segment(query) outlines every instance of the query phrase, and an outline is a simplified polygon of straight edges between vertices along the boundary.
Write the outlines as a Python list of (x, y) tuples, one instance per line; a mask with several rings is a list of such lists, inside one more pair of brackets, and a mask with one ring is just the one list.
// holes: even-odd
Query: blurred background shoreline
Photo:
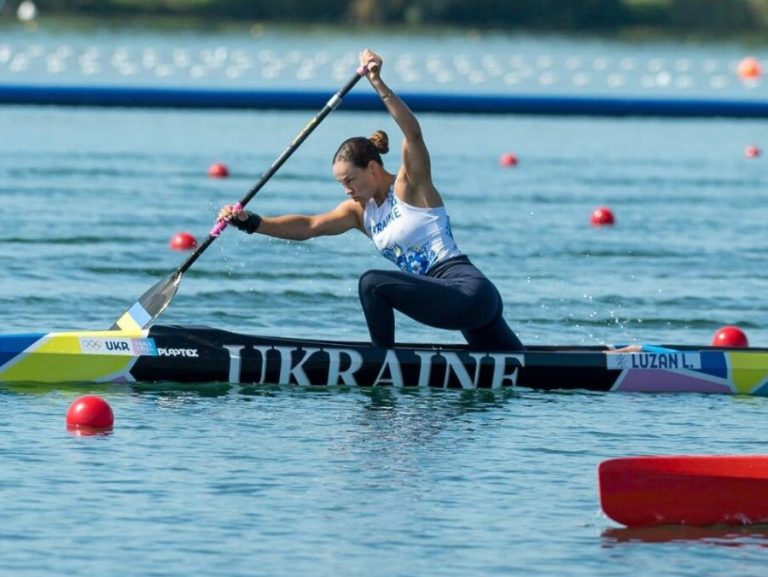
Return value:
[(668, 38), (678, 41), (737, 40), (753, 45), (765, 45), (768, 28), (768, 0), (501, 0), (477, 0), (470, 2), (455, 0), (326, 0), (315, 2), (288, 0), (276, 3), (271, 0), (60, 0), (0, 0), (0, 29), (18, 24), (19, 20), (29, 26), (33, 23), (45, 22), (46, 26), (68, 26), (133, 27), (213, 29), (249, 26), (255, 36), (263, 26), (341, 26), (346, 34), (365, 33), (368, 28), (389, 28), (402, 32), (437, 34), (442, 30), (469, 30), (470, 34), (481, 34), (494, 31), (512, 33), (548, 33), (604, 35), (630, 39), (649, 39)]

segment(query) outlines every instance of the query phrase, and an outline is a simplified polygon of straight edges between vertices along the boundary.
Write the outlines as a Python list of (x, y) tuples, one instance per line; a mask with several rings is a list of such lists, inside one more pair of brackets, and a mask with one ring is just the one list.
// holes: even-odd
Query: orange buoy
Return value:
[(511, 153), (505, 153), (500, 156), (499, 162), (501, 166), (508, 167), (517, 166), (519, 162), (518, 158), (515, 154)]
[(186, 232), (179, 232), (172, 237), (169, 243), (170, 248), (177, 251), (190, 250), (196, 248), (197, 242), (194, 236)]
[(214, 178), (225, 178), (229, 176), (229, 169), (225, 164), (217, 162), (210, 166), (208, 172), (209, 177)]
[(759, 157), (761, 152), (759, 148), (755, 145), (750, 145), (745, 148), (744, 153), (747, 158), (755, 158)]
[(114, 423), (114, 414), (111, 407), (105, 400), (98, 396), (92, 395), (86, 395), (78, 398), (70, 405), (66, 415), (66, 423), (68, 429), (82, 429), (94, 431), (104, 431), (112, 428)]
[(606, 207), (599, 207), (593, 210), (590, 220), (592, 226), (602, 226), (611, 225), (615, 224), (615, 218), (613, 213), (610, 208)]
[(762, 68), (758, 59), (754, 57), (746, 57), (740, 61), (737, 71), (740, 78), (747, 80), (753, 80), (760, 76), (762, 72)]
[(713, 346), (724, 347), (748, 347), (749, 345), (748, 339), (746, 335), (739, 327), (733, 326), (724, 326), (717, 330), (713, 338), (712, 343)]

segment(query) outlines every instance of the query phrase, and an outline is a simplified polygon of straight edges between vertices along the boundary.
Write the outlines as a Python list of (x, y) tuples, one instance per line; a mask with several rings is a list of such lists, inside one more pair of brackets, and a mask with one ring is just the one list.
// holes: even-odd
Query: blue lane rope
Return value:
[[(400, 92), (399, 94), (415, 112), (562, 115), (689, 117), (768, 118), (768, 101), (736, 99), (633, 97), (609, 96), (575, 96), (469, 95), (454, 93), (438, 93)], [(0, 84), (0, 104), (165, 108), (313, 110), (323, 105), (327, 99), (326, 91), (233, 89), (127, 87), (47, 85)], [(345, 99), (344, 110), (384, 111), (380, 98), (372, 94), (350, 94)]]

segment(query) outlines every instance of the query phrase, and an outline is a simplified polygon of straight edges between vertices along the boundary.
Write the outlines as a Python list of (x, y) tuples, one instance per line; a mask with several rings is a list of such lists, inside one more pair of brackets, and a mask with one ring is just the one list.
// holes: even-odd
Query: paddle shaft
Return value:
[[(286, 149), (273, 163), (257, 182), (237, 204), (241, 207), (245, 207), (250, 200), (254, 197), (323, 120), (331, 112), (338, 107), (342, 100), (348, 93), (366, 73), (366, 67), (360, 67), (341, 89), (331, 97), (319, 113), (309, 121)], [(216, 239), (228, 224), (226, 220), (220, 220), (214, 226), (207, 237), (196, 249), (177, 269), (175, 274), (179, 276), (188, 270), (202, 254)]]
[[(228, 221), (223, 219), (216, 222), (205, 241), (171, 274), (151, 287), (113, 324), (111, 330), (136, 331), (148, 327), (169, 305), (176, 292), (183, 275), (228, 225)], [(322, 109), (302, 130), (294, 139), (288, 147), (273, 163), (260, 179), (237, 204), (241, 209), (247, 204), (314, 130), (326, 116), (340, 104), (343, 98), (369, 70), (375, 70), (374, 65), (370, 64), (366, 67), (360, 67), (355, 74), (337, 93), (332, 96)]]

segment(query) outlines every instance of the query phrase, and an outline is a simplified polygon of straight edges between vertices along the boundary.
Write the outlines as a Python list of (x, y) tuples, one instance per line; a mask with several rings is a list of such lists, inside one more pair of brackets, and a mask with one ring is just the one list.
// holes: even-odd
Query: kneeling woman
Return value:
[(371, 270), (361, 276), (359, 284), (360, 299), (374, 346), (389, 348), (395, 344), (395, 309), (420, 322), (441, 329), (460, 330), (471, 348), (485, 350), (523, 350), (523, 345), (504, 320), (502, 300), (495, 286), (459, 250), (452, 236), (449, 219), (441, 197), (432, 182), (429, 154), (424, 142), (419, 124), (411, 111), (387, 86), (380, 77), (382, 59), (374, 53), (366, 49), (360, 56), (361, 64), (378, 64), (366, 75), (403, 133), (402, 164), (395, 175), (385, 170), (381, 156), (389, 149), (387, 134), (379, 130), (371, 138), (353, 137), (342, 143), (333, 158), (333, 172), (349, 198), (327, 213), (312, 216), (290, 215), (274, 217), (264, 217), (227, 205), (220, 210), (219, 219), (226, 219), (234, 226), (249, 233), (256, 232), (281, 239), (301, 240), (358, 229), (371, 238), (379, 251), (398, 266), (400, 270)]

